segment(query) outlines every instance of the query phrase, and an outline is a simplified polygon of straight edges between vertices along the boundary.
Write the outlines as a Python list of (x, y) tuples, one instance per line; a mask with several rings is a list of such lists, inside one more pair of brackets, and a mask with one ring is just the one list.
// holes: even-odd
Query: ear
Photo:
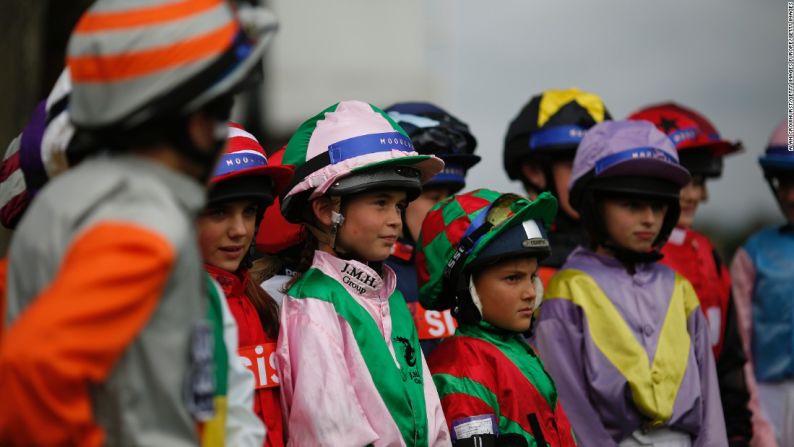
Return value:
[[(527, 160), (523, 160), (520, 167), (522, 176), (531, 184), (543, 189), (547, 188), (547, 179), (540, 165), (533, 161)], [(536, 190), (535, 194), (539, 194), (541, 192)]]
[(313, 214), (318, 223), (326, 227), (330, 227), (332, 224), (332, 217), (333, 205), (331, 199), (323, 196), (313, 200), (310, 203)]

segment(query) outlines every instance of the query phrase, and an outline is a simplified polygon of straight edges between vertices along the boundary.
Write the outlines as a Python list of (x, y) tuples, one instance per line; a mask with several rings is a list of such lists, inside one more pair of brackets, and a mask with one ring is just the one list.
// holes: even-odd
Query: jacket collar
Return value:
[(245, 295), (245, 292), (249, 278), (249, 274), (247, 270), (243, 270), (238, 273), (229, 272), (225, 270), (205, 263), (204, 266), (205, 270), (216, 280), (221, 287), (226, 297), (241, 296)]
[(394, 291), (396, 286), (396, 278), (393, 270), (384, 264), (382, 268), (383, 276), (362, 262), (337, 258), (331, 254), (319, 250), (314, 253), (313, 266), (327, 275), (335, 279), (346, 288), (351, 295), (375, 299), (388, 299)]

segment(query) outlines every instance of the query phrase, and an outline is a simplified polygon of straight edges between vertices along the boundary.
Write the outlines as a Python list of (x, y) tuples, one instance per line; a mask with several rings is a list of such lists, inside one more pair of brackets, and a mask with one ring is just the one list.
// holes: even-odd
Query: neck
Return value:
[(595, 251), (599, 255), (616, 259), (621, 262), (621, 263), (629, 274), (635, 274), (635, 268), (633, 264), (629, 264), (618, 258), (613, 250), (609, 248), (602, 245), (598, 245)]

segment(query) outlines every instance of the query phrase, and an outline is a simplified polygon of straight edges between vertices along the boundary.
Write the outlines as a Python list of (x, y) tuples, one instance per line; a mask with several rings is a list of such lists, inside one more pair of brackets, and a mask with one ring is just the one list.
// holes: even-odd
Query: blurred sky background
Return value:
[(302, 120), (341, 99), (360, 99), (385, 107), (397, 101), (425, 100), (437, 103), (469, 124), (479, 143), (477, 151), (484, 160), (469, 173), (469, 186), (520, 192), (519, 182), (509, 182), (502, 168), (502, 141), (508, 124), (532, 95), (546, 89), (576, 87), (599, 94), (616, 120), (650, 103), (672, 100), (706, 114), (725, 138), (744, 141), (745, 151), (726, 159), (723, 179), (710, 183), (710, 200), (700, 208), (695, 224), (719, 239), (730, 239), (728, 252), (754, 227), (783, 221), (756, 161), (775, 125), (784, 118), (786, 107), (786, 2), (725, 0), (645, 2), (614, 0), (592, 2), (435, 0), (390, 2), (367, 0), (324, 1), (280, 0), (265, 2), (278, 14), (281, 25), (267, 58), (262, 118), (267, 133), (288, 136)]
[[(435, 102), (469, 124), (479, 142), (478, 153), (485, 159), (469, 173), (469, 188), (484, 187), (520, 193), (520, 183), (508, 181), (502, 167), (502, 140), (508, 124), (530, 97), (547, 89), (576, 87), (601, 95), (614, 118), (621, 118), (643, 106), (670, 99), (701, 112), (712, 121), (725, 138), (744, 141), (746, 152), (726, 158), (723, 179), (709, 183), (711, 198), (699, 211), (694, 225), (713, 237), (726, 256), (750, 233), (760, 226), (783, 221), (756, 161), (770, 133), (786, 112), (786, 2), (779, 0), (719, 0), (644, 2), (633, 0), (566, 1), (538, 0), (237, 0), (263, 3), (278, 15), (281, 27), (265, 57), (265, 85), (242, 100), (236, 116), (272, 151), (284, 143), (302, 121), (341, 99), (360, 99), (384, 107), (399, 101), (421, 100)], [(17, 134), (39, 99), (44, 98), (63, 67), (64, 50), (71, 28), (91, 0), (4, 0), (0, 20), (0, 52), (10, 62), (0, 68), (0, 86), (5, 101), (0, 105), (0, 140), (8, 141)], [(8, 235), (0, 228), (0, 253)]]

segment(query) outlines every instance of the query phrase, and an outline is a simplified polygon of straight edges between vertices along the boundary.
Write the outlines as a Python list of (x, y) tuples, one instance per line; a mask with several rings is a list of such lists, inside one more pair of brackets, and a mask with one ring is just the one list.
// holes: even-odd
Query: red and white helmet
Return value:
[(213, 203), (242, 198), (251, 198), (264, 200), (268, 205), (272, 203), (274, 196), (280, 193), (290, 180), (292, 176), (292, 166), (270, 165), (265, 152), (255, 137), (247, 131), (238, 123), (229, 122), (229, 133), (226, 147), (212, 174), (208, 196), (209, 203)]

